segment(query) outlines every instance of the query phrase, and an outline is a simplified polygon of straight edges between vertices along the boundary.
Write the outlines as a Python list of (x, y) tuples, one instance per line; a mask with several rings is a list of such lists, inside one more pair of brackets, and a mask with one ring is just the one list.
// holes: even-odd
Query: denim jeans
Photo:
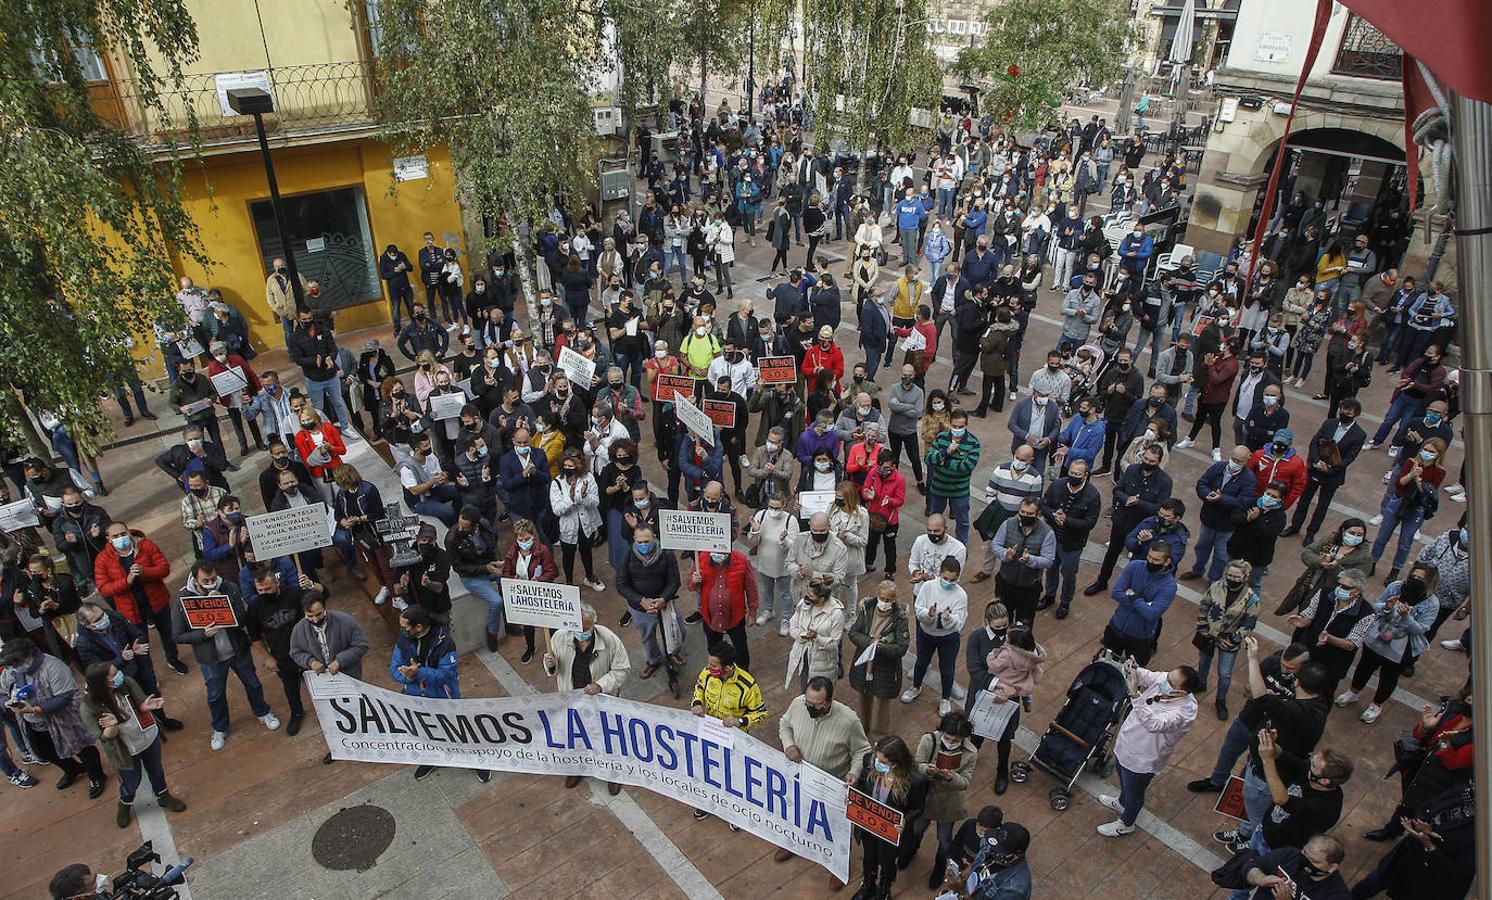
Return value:
[(1413, 545), (1415, 535), (1423, 521), (1423, 509), (1420, 505), (1406, 513), (1402, 512), (1402, 502), (1400, 498), (1389, 495), (1385, 497), (1380, 509), (1383, 519), (1372, 547), (1372, 557), (1375, 563), (1380, 560), (1387, 545), (1396, 528), (1398, 532), (1397, 548), (1393, 558), (1392, 568), (1397, 569), (1402, 568), (1408, 557)]
[(1156, 773), (1142, 773), (1130, 771), (1121, 764), (1115, 763), (1120, 781), (1120, 805), (1122, 810), (1120, 820), (1125, 826), (1133, 826), (1144, 805), (1145, 794)]
[(1183, 301), (1173, 301), (1172, 317), (1171, 340), (1174, 342), (1178, 340), (1181, 332), (1185, 325), (1187, 307), (1187, 303)]
[(935, 260), (927, 259), (927, 264), (929, 269), (928, 284), (935, 284), (944, 266), (944, 259)]
[(1238, 718), (1234, 717), (1226, 733), (1219, 749), (1215, 765), (1210, 777), (1211, 783), (1220, 788), (1226, 785), (1227, 780), (1240, 757), (1247, 753), (1250, 744), (1251, 734), (1247, 726)]
[(120, 783), (119, 788), (120, 802), (127, 805), (132, 804), (143, 777), (148, 777), (154, 793), (158, 796), (167, 792), (168, 787), (162, 764), (161, 751), (161, 742), (159, 734), (149, 747), (134, 756), (135, 766), (129, 769), (118, 769)]
[(1239, 825), (1240, 834), (1251, 838), (1255, 829), (1259, 828), (1272, 803), (1272, 799), (1266, 781), (1254, 773), (1252, 766), (1247, 766), (1244, 771), (1243, 800), (1249, 821)]
[[(1217, 690), (1215, 700), (1220, 701), (1225, 700), (1230, 688), (1237, 654), (1236, 650), (1228, 650), (1218, 649), (1215, 653), (1218, 665)], [(1214, 657), (1214, 650), (1199, 650), (1199, 659), (1197, 667), (1202, 679), (1204, 691)]]
[(460, 496), (459, 488), (455, 484), (447, 483), (434, 486), (411, 505), (412, 512), (421, 515), (427, 515), (437, 519), (448, 527), (454, 526), (457, 518), (456, 504)]
[(1045, 578), (1045, 594), (1056, 595), (1060, 576), (1061, 587), (1060, 604), (1063, 608), (1070, 606), (1074, 597), (1078, 572), (1083, 548), (1065, 549), (1058, 545), (1055, 564), (1048, 568)]
[(308, 400), (328, 418), (334, 418), (339, 428), (345, 432), (349, 429), (349, 414), (342, 397), (340, 378), (334, 377), (322, 380), (306, 378), (306, 393)]
[(970, 526), (970, 498), (968, 494), (958, 497), (943, 497), (930, 494), (928, 498), (932, 513), (942, 514), (946, 509), (956, 520), (956, 537), (967, 546)]
[[(664, 655), (659, 630), (659, 614), (640, 611), (631, 607), (633, 623), (637, 626), (643, 647), (646, 665), (658, 666), (662, 663)], [(677, 623), (679, 632), (683, 633), (684, 625), (682, 615), (679, 613), (676, 602), (668, 605)], [(682, 655), (683, 647), (669, 647), (674, 654)]]
[(623, 515), (620, 510), (610, 509), (606, 511), (608, 554), (608, 560), (613, 572), (619, 572), (622, 565), (625, 561), (627, 552), (631, 550), (631, 544), (622, 534)]
[(903, 265), (909, 265), (918, 258), (919, 232), (916, 227), (908, 229), (899, 227), (900, 242), (902, 246)]
[(622, 370), (624, 379), (636, 387), (640, 385), (641, 363), (636, 357), (621, 353), (615, 353), (612, 363)]
[(779, 620), (785, 622), (790, 618), (795, 605), (792, 596), (792, 577), (790, 573), (779, 577), (774, 577), (763, 574), (760, 578), (761, 599), (762, 609), (769, 614), (769, 620), (774, 612)]
[(1209, 583), (1220, 579), (1229, 560), (1226, 544), (1231, 537), (1233, 531), (1218, 531), (1207, 525), (1202, 523), (1195, 546), (1196, 561), (1191, 570), (1192, 574), (1201, 575), (1211, 556), (1211, 565), (1207, 570), (1206, 577)]
[(357, 564), (357, 558), (351, 533), (345, 529), (339, 527), (334, 530), (332, 536), (333, 543), (342, 556), (346, 566), (350, 569)]
[(1193, 385), (1188, 385), (1185, 396), (1182, 412), (1188, 415), (1193, 413), (1199, 394), (1198, 389)]
[(914, 686), (921, 687), (935, 650), (938, 655), (942, 698), (952, 700), (952, 690), (961, 636), (958, 632), (938, 636), (928, 635), (919, 624), (916, 629), (915, 645), (916, 653), (912, 682)]
[(1402, 392), (1394, 398), (1382, 422), (1373, 437), (1372, 443), (1380, 444), (1388, 438), (1394, 426), (1406, 422), (1417, 414), (1423, 401), (1419, 398), (1408, 397), (1406, 393)]
[(501, 616), (503, 600), (497, 584), (492, 581), (490, 576), (484, 574), (475, 576), (459, 575), (458, 577), (462, 585), (473, 595), (487, 603), (487, 619), (486, 630), (489, 635), (502, 634)]
[(271, 711), (265, 699), (262, 686), (251, 657), (236, 655), (228, 660), (209, 665), (204, 663), (201, 667), (214, 731), (227, 734), (230, 724), (229, 708), (225, 693), (228, 674), (231, 670), (242, 683), (252, 711), (257, 718), (266, 715)]
[(939, 218), (948, 219), (952, 217), (954, 210), (954, 200), (955, 190), (951, 188), (937, 188), (937, 208)]

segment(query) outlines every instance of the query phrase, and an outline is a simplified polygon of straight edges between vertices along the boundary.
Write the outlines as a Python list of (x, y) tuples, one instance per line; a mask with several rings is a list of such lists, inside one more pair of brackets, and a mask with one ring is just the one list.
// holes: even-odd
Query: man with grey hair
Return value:
[(855, 395), (853, 404), (846, 407), (839, 417), (835, 425), (835, 429), (844, 451), (840, 458), (847, 457), (851, 445), (864, 439), (867, 425), (874, 423), (879, 430), (882, 421), (880, 411), (874, 408), (869, 392), (861, 391)]
[(205, 442), (201, 426), (189, 424), (182, 431), (182, 442), (171, 447), (155, 457), (155, 464), (173, 479), (183, 492), (187, 492), (187, 476), (193, 473), (201, 473), (208, 483), (227, 491), (229, 486), (225, 472), (238, 468), (227, 460), (224, 449), (220, 442)]
[[(557, 629), (551, 635), (548, 652), (543, 657), (544, 670), (555, 678), (557, 692), (579, 690), (588, 695), (604, 694), (618, 696), (631, 668), (627, 650), (620, 638), (610, 629), (597, 623), (597, 612), (591, 604), (582, 602), (580, 629)], [(572, 775), (565, 778), (565, 787), (574, 788), (581, 782), (582, 776)], [(608, 792), (614, 796), (620, 793), (621, 785), (608, 782)]]
[(845, 581), (848, 569), (848, 547), (835, 535), (831, 533), (828, 513), (818, 511), (810, 519), (808, 533), (799, 533), (793, 542), (789, 560), (793, 583), (794, 596), (801, 597), (812, 579), (821, 575), (834, 575), (837, 584), (842, 585)]

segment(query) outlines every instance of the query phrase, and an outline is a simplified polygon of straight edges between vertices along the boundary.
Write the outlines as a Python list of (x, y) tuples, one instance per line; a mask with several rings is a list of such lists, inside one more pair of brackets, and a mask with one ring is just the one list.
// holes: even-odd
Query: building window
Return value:
[[(88, 82), (98, 82), (107, 81), (109, 77), (102, 58), (85, 38), (69, 34), (65, 43), (67, 52), (71, 53), (84, 80)], [(43, 46), (39, 44), (30, 51), (31, 61), (34, 67), (52, 83), (60, 83), (63, 79), (60, 65), (52, 47)]]
[(948, 20), (947, 23), (949, 33), (953, 35), (964, 35), (968, 33), (968, 24), (967, 20)]
[[(314, 310), (331, 310), (379, 299), (382, 295), (375, 267), (376, 260), (363, 190), (356, 186), (283, 197), (287, 226), (299, 273), (307, 280), (320, 282), (320, 297), (307, 299)], [(270, 202), (266, 199), (250, 202), (251, 212), (265, 268), (283, 251)]]
[(987, 34), (989, 27), (988, 22), (978, 21), (974, 21), (970, 26), (972, 34), (977, 37), (982, 37)]
[(1375, 79), (1398, 81), (1402, 76), (1402, 50), (1371, 24), (1355, 14), (1350, 14), (1332, 69), (1334, 74)]

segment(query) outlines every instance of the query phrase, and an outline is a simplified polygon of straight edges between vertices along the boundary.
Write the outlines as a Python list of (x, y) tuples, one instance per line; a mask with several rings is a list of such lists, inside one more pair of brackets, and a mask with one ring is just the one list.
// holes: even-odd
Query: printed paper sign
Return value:
[(731, 515), (727, 513), (699, 512), (683, 510), (659, 509), (659, 537), (661, 548), (668, 550), (730, 552), (732, 537)]
[(728, 401), (707, 399), (702, 401), (702, 410), (714, 425), (722, 429), (735, 428), (736, 406), (734, 402)]
[(676, 393), (682, 393), (686, 399), (693, 396), (694, 380), (691, 376), (684, 375), (659, 374), (655, 383), (655, 399), (664, 402), (674, 402)]
[(969, 719), (974, 733), (993, 740), (998, 740), (1003, 737), (1010, 721), (1020, 706), (1020, 701), (1014, 700), (997, 701), (994, 692), (987, 690), (980, 690), (976, 696), (974, 704), (969, 709)]
[(570, 347), (565, 345), (561, 350), (557, 363), (559, 369), (566, 374), (572, 383), (579, 388), (587, 390), (593, 385), (595, 376), (596, 362), (584, 356)]
[(24, 499), (0, 506), (0, 531), (13, 532), (26, 528), (39, 526), (39, 520), (35, 508), (29, 499)]
[(739, 730), (727, 727), (722, 721), (711, 716), (706, 716), (699, 719), (698, 737), (702, 740), (708, 740), (720, 747), (730, 748), (735, 746), (735, 738)]
[(676, 394), (674, 403), (679, 420), (691, 431), (711, 446), (714, 446), (714, 424), (709, 417), (684, 396)]
[(215, 398), (210, 397), (206, 397), (199, 400), (181, 407), (183, 415), (188, 416), (210, 409), (215, 401)]
[(251, 517), (245, 520), (257, 560), (265, 560), (321, 548), (332, 544), (328, 510), (324, 501)]
[(193, 359), (204, 354), (204, 350), (201, 344), (194, 338), (187, 338), (177, 343), (177, 348), (181, 356), (185, 359)]
[(527, 625), (556, 630), (562, 629), (577, 630), (581, 627), (581, 592), (579, 587), (567, 584), (524, 580), (513, 578), (501, 578), (501, 587), (505, 618), (510, 624)]
[(212, 375), (210, 379), (214, 388), (220, 397), (230, 397), (235, 396), (249, 385), (241, 369), (237, 367), (231, 367), (221, 372)]
[(806, 519), (819, 512), (827, 512), (832, 506), (837, 495), (834, 491), (805, 491), (798, 494), (800, 509), (799, 513), (800, 517)]
[(429, 396), (430, 413), (433, 419), (440, 421), (451, 419), (459, 416), (461, 410), (468, 402), (466, 394), (460, 391), (443, 394), (433, 394)]
[(874, 799), (862, 791), (850, 786), (848, 793), (846, 816), (852, 824), (856, 825), (894, 845), (899, 843), (904, 823), (903, 813)]
[(182, 596), (179, 601), (182, 606), (188, 626), (195, 629), (203, 629), (209, 626), (234, 627), (238, 622), (229, 598), (224, 595), (206, 595), (202, 596)]
[(758, 381), (763, 384), (795, 383), (797, 375), (796, 359), (792, 356), (768, 356), (759, 358), (758, 365)]
[(1243, 799), (1244, 779), (1234, 774), (1229, 779), (1223, 790), (1219, 795), (1214, 808), (1215, 812), (1240, 821), (1245, 821), (1249, 819)]
[(384, 543), (397, 543), (415, 540), (422, 521), (418, 516), (409, 516), (387, 515), (382, 519), (374, 523), (374, 531), (380, 536)]

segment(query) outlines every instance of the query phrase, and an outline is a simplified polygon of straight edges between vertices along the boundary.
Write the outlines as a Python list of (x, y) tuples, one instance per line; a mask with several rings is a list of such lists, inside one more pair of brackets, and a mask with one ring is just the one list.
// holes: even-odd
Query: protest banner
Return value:
[(1245, 807), (1243, 796), (1244, 788), (1244, 778), (1232, 774), (1215, 804), (1214, 811), (1222, 815), (1241, 821), (1248, 821), (1249, 817)]
[(849, 877), (850, 833), (843, 783), (806, 764), (792, 763), (780, 752), (738, 728), (728, 748), (701, 736), (699, 720), (686, 710), (578, 691), (505, 698), (436, 699), (401, 694), (340, 675), (306, 673), (305, 680), (332, 758), (397, 765), (426, 765), (547, 775), (591, 777), (656, 792), (706, 812), (829, 870), (843, 881)]
[(894, 845), (899, 843), (904, 824), (904, 816), (902, 812), (876, 800), (858, 789), (852, 787), (848, 789), (846, 815), (849, 822), (862, 828)]
[(35, 508), (29, 499), (23, 499), (0, 506), (0, 530), (8, 533), (39, 525), (39, 519)]
[(702, 401), (702, 411), (716, 427), (723, 429), (735, 428), (736, 411), (735, 402), (707, 399)]
[(797, 368), (795, 358), (791, 356), (764, 356), (758, 360), (758, 381), (763, 384), (771, 384), (794, 383), (797, 377)]
[(659, 374), (655, 383), (655, 399), (662, 402), (674, 402), (676, 394), (681, 394), (687, 399), (693, 396), (694, 382), (692, 377), (684, 375)]
[(179, 598), (189, 627), (196, 629), (202, 629), (214, 625), (225, 627), (233, 627), (239, 624), (228, 596), (218, 594), (198, 596), (183, 596)]
[(659, 509), (659, 534), (660, 546), (666, 550), (729, 552), (732, 542), (732, 516), (727, 513), (699, 512), (681, 510)]
[(799, 517), (806, 519), (819, 512), (828, 512), (836, 498), (836, 493), (832, 491), (803, 491), (798, 494), (799, 504)]
[(714, 423), (703, 412), (684, 396), (676, 394), (674, 403), (679, 420), (691, 431), (711, 446), (714, 446)]
[(535, 626), (541, 628), (579, 630), (581, 623), (581, 592), (579, 587), (567, 584), (524, 580), (513, 578), (501, 578), (501, 590), (505, 618), (510, 624)]
[(1209, 316), (1199, 316), (1196, 320), (1191, 334), (1198, 337), (1215, 321), (1215, 317)]
[(214, 389), (220, 397), (235, 397), (249, 385), (242, 370), (237, 367), (229, 367), (229, 368), (210, 377)]
[(595, 378), (596, 362), (584, 356), (567, 345), (561, 348), (557, 363), (559, 370), (565, 373), (572, 383), (579, 389), (588, 390), (592, 387)]
[(267, 560), (328, 546), (332, 543), (327, 508), (323, 501), (314, 504), (248, 517), (245, 521), (257, 560)]
[(469, 402), (466, 394), (460, 391), (443, 394), (433, 394), (429, 395), (430, 412), (433, 419), (442, 421), (457, 417), (464, 406)]

